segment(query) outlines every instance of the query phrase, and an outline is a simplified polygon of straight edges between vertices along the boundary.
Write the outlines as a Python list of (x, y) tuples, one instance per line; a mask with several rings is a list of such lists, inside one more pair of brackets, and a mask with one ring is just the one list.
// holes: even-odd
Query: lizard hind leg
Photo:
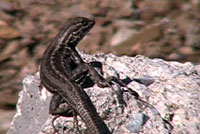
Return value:
[(58, 115), (54, 117), (53, 118), (51, 122), (51, 124), (53, 128), (53, 133), (51, 134), (56, 134), (58, 132), (54, 124), (54, 121), (59, 117), (61, 116)]
[(74, 117), (73, 122), (74, 128), (77, 130), (78, 134), (81, 134), (81, 132), (79, 128), (78, 122), (77, 115), (74, 111), (73, 114), (73, 119)]
[(52, 98), (50, 102), (49, 113), (53, 115), (55, 115), (52, 120), (51, 122), (53, 129), (54, 132), (52, 133), (55, 134), (57, 132), (58, 132), (54, 124), (55, 120), (61, 116), (68, 117), (72, 117), (73, 115), (73, 110), (71, 108), (63, 99), (59, 94), (54, 94), (52, 97)]
[(49, 113), (53, 115), (57, 115), (67, 117), (72, 117), (73, 115), (73, 111), (71, 107), (63, 100), (62, 96), (61, 96), (58, 94), (54, 94), (52, 97), (51, 101), (50, 102)]

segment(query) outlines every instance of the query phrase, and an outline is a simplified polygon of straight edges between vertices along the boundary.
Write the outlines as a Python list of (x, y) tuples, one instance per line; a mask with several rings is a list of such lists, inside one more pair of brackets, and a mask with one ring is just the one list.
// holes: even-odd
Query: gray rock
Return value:
[(41, 126), (45, 123), (49, 116), (48, 111), (50, 98), (50, 94), (47, 91), (43, 90), (39, 91), (40, 80), (39, 77), (39, 73), (38, 73), (33, 76), (29, 76), (24, 79), (22, 83), (23, 83), (23, 90), (19, 93), (19, 97), (17, 105), (17, 111), (16, 116), (15, 114), (12, 124), (11, 122), (11, 127), (9, 131), (8, 130), (8, 134), (36, 134), (40, 132)]
[[(118, 77), (127, 83), (127, 86), (137, 92), (140, 96), (140, 100), (128, 92), (122, 92), (127, 90), (127, 88), (121, 88), (118, 84), (114, 83), (112, 88), (121, 95), (117, 96), (115, 92), (110, 88), (100, 88), (95, 85), (93, 87), (87, 88), (85, 90), (95, 105), (100, 115), (113, 133), (114, 134), (128, 134), (132, 133), (149, 134), (167, 134), (171, 133), (176, 134), (183, 133), (196, 134), (200, 133), (200, 66), (195, 66), (190, 62), (182, 64), (177, 62), (168, 62), (161, 59), (152, 59), (142, 56), (130, 57), (124, 56), (120, 57), (110, 54), (106, 55), (102, 54), (91, 55), (87, 55), (80, 52), (83, 59), (87, 62), (97, 61), (103, 64), (104, 77), (107, 77), (111, 75)], [(24, 133), (39, 134), (49, 134), (53, 132), (53, 128), (51, 124), (51, 121), (54, 117), (48, 114), (49, 103), (51, 96), (45, 89), (39, 90), (39, 85), (40, 81), (38, 73), (34, 76), (29, 76), (24, 79), (23, 82), (24, 89), (21, 91), (17, 107), (17, 113), (14, 118), (8, 134), (20, 134)], [(57, 130), (61, 133), (64, 132), (69, 134), (74, 133), (73, 118), (60, 117), (55, 120), (54, 125)], [(84, 132), (87, 128), (78, 116), (79, 129)]]
[(133, 117), (130, 118), (129, 122), (127, 122), (126, 126), (125, 124), (126, 129), (130, 131), (131, 132), (136, 133), (140, 132), (140, 131), (142, 127), (146, 122), (149, 118), (147, 115), (140, 113), (137, 114)]

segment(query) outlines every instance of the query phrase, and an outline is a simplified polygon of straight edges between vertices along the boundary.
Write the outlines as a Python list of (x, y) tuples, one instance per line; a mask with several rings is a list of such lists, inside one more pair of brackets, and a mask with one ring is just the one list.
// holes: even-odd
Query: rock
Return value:
[(149, 118), (145, 114), (139, 113), (137, 114), (133, 117), (131, 117), (129, 122), (125, 126), (130, 132), (137, 133), (140, 131), (142, 130), (139, 130), (143, 128), (142, 127), (146, 122)]
[[(140, 100), (128, 92), (122, 92), (128, 90), (114, 83), (112, 88), (122, 95), (117, 97), (116, 94), (111, 88), (100, 88), (95, 85), (86, 89), (85, 90), (95, 105), (100, 115), (111, 130), (113, 134), (127, 134), (131, 133), (150, 134), (154, 133), (165, 134), (174, 133), (172, 134), (185, 133), (195, 134), (200, 133), (200, 70), (200, 66), (195, 66), (189, 62), (184, 64), (176, 62), (168, 62), (161, 59), (152, 59), (142, 56), (130, 57), (126, 56), (118, 57), (112, 54), (104, 55), (106, 54), (87, 55), (80, 52), (83, 59), (87, 62), (92, 62), (97, 61), (102, 63), (103, 67), (104, 77), (113, 75), (121, 79), (128, 84), (127, 86), (137, 92), (140, 96)], [(24, 89), (21, 91), (17, 106), (17, 113), (14, 118), (8, 134), (20, 134), (24, 133), (39, 134), (49, 134), (53, 132), (53, 128), (51, 122), (53, 116), (48, 114), (49, 103), (51, 96), (45, 89), (39, 90), (39, 84), (40, 82), (39, 75), (38, 73), (34, 76), (29, 76), (24, 79), (23, 82)], [(54, 122), (55, 128), (60, 132), (71, 134), (74, 133), (73, 118), (59, 117)], [(79, 117), (78, 118), (79, 128), (83, 133), (87, 129)]]
[(15, 29), (14, 29), (7, 25), (0, 25), (0, 39), (7, 39), (5, 40), (14, 39), (19, 37), (22, 35), (18, 32), (20, 31), (18, 31)]
[(119, 30), (113, 37), (111, 42), (111, 46), (114, 53), (121, 54), (128, 54), (132, 53), (134, 49), (131, 49), (138, 44), (143, 44), (143, 43), (152, 41), (160, 37), (162, 32), (162, 30), (167, 23), (169, 23), (169, 21), (168, 19), (164, 19), (159, 22), (148, 26), (142, 29), (138, 32), (134, 31), (135, 30), (130, 30), (130, 28), (126, 30), (126, 29)]
[(19, 99), (17, 105), (17, 111), (16, 115), (15, 115), (10, 129), (8, 132), (8, 134), (36, 134), (40, 132), (41, 127), (45, 122), (48, 118), (48, 110), (50, 98), (50, 95), (46, 95), (49, 93), (45, 92), (39, 92), (39, 87), (40, 81), (38, 73), (34, 76), (29, 76), (24, 79), (22, 83), (23, 83), (23, 89), (19, 94)]
[(6, 40), (13, 39), (17, 38), (21, 36), (20, 32), (13, 28), (8, 25), (5, 21), (1, 20), (0, 21), (0, 39), (5, 39)]
[(124, 41), (125, 41), (129, 38), (130, 38), (132, 34), (133, 36), (136, 32), (136, 31), (128, 29), (127, 27), (127, 29), (123, 28), (124, 29), (119, 29), (119, 30), (113, 37), (111, 41), (111, 46), (115, 46), (119, 44)]

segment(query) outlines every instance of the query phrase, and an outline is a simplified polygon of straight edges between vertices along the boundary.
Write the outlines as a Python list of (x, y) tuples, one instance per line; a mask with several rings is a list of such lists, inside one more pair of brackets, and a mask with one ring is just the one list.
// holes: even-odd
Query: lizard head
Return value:
[(81, 39), (87, 34), (94, 25), (95, 23), (95, 21), (84, 17), (75, 17), (77, 18), (73, 18), (69, 20), (67, 26), (65, 26), (64, 34), (65, 32), (66, 34), (66, 38), (68, 38), (68, 40), (66, 42), (71, 48), (76, 47), (76, 46)]

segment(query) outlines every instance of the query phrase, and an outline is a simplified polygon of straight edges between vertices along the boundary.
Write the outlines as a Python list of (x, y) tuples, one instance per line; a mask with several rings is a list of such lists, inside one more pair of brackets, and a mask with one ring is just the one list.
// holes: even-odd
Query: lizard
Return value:
[[(99, 76), (95, 69), (86, 63), (83, 62), (76, 49), (76, 46), (79, 42), (90, 30), (94, 25), (96, 21), (83, 17), (77, 17), (70, 20), (61, 30), (55, 38), (50, 44), (44, 53), (41, 63), (40, 69), (40, 73), (41, 83), (49, 92), (54, 93), (50, 103), (49, 113), (54, 115), (58, 115), (67, 116), (70, 112), (79, 115), (86, 125), (88, 130), (92, 134), (111, 134), (111, 133), (107, 126), (98, 114), (95, 107), (86, 93), (79, 84), (75, 82), (79, 75), (83, 73), (88, 72), (96, 83), (102, 87), (109, 86), (109, 84), (103, 78)], [(64, 100), (67, 104), (69, 108), (67, 108), (64, 110), (58, 108), (59, 104)]]
[[(115, 81), (123, 86), (127, 86), (121, 81), (117, 80), (117, 78), (111, 77), (106, 79), (99, 75), (97, 71), (88, 63), (84, 62), (79, 54), (76, 49), (77, 44), (81, 41), (86, 34), (90, 31), (95, 24), (94, 20), (84, 17), (77, 17), (69, 20), (66, 24), (51, 42), (48, 47), (45, 51), (43, 55), (40, 67), (40, 73), (41, 83), (47, 90), (53, 94), (50, 104), (49, 113), (53, 115), (66, 116), (71, 116), (78, 115), (82, 119), (86, 126), (90, 134), (111, 134), (110, 130), (105, 123), (98, 114), (96, 109), (94, 105), (82, 87), (79, 81), (79, 77), (86, 77), (86, 75), (89, 75), (93, 82), (100, 87), (111, 87), (111, 81)], [(68, 105), (64, 107), (59, 107), (59, 105), (64, 102)], [(136, 91), (132, 91), (132, 94), (137, 97), (139, 96)]]

